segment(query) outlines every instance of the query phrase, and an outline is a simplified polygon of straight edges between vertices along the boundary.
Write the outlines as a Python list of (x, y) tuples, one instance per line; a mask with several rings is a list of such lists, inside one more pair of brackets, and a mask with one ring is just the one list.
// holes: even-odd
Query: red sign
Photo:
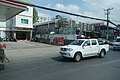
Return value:
[(120, 34), (120, 32), (115, 32), (115, 34)]
[(4, 45), (0, 45), (0, 49), (6, 48), (6, 47), (5, 43)]
[(64, 38), (62, 37), (58, 37), (58, 45), (64, 45)]

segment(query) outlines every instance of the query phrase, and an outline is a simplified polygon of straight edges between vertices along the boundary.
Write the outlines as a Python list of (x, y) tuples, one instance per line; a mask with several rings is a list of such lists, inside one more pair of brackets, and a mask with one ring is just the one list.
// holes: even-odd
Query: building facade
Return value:
[(50, 19), (48, 15), (42, 14), (39, 13), (38, 16), (38, 23), (46, 22), (50, 21)]
[(51, 37), (51, 32), (54, 33), (54, 36), (53, 35), (52, 33), (52, 37), (63, 36), (66, 40), (73, 40), (77, 38), (76, 34), (77, 35), (80, 35), (78, 36), (82, 35), (86, 36), (90, 36), (92, 31), (96, 31), (94, 30), (96, 29), (94, 25), (86, 23), (81, 22), (77, 23), (73, 20), (72, 20), (65, 18), (64, 19), (63, 18), (61, 22), (61, 20), (59, 21), (60, 20), (55, 20), (41, 23), (37, 23), (32, 26), (34, 26), (33, 33), (33, 38), (35, 37), (40, 39), (37, 41), (41, 41), (39, 40), (41, 39), (44, 39), (42, 38), (47, 39)]
[(6, 22), (0, 22), (0, 38), (4, 39), (6, 36)]
[[(59, 35), (64, 37), (66, 39), (73, 40), (77, 38), (82, 38), (79, 36), (84, 35), (85, 37), (98, 38), (106, 38), (107, 33), (109, 37), (108, 36), (109, 40), (110, 40), (114, 39), (115, 35), (115, 32), (118, 30), (114, 28), (109, 26), (109, 31), (107, 31), (107, 24), (106, 26), (105, 22), (93, 23), (89, 23), (77, 22), (76, 24), (76, 21), (64, 18), (65, 19), (61, 18), (56, 20), (40, 23), (34, 24), (34, 31), (33, 29), (34, 34), (33, 36), (40, 38), (41, 38), (41, 35), (43, 39), (44, 38), (46, 39), (51, 37), (44, 37), (50, 35), (50, 32), (54, 32), (55, 37), (59, 36)], [(75, 36), (77, 35), (78, 37)]]
[(7, 27), (7, 26), (6, 23), (7, 25), (6, 21), (18, 14), (23, 11), (27, 9), (27, 6), (23, 4), (17, 3), (16, 5), (16, 2), (9, 0), (0, 0), (0, 38), (5, 39), (6, 39), (6, 36), (8, 36), (7, 32), (11, 30), (9, 29), (12, 27)]
[(27, 6), (27, 9), (24, 11), (20, 13), (14, 17), (10, 19), (7, 21), (6, 22), (6, 29), (7, 29), (6, 33), (6, 37), (9, 38), (16, 38), (18, 40), (30, 40), (32, 33), (31, 33), (33, 26), (33, 7), (31, 7)]

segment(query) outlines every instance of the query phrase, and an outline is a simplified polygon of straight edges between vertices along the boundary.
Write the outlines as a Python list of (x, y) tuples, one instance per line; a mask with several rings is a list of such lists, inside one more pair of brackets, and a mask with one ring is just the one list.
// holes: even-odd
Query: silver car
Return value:
[(113, 50), (117, 50), (120, 49), (120, 38), (117, 38), (115, 42), (113, 42)]

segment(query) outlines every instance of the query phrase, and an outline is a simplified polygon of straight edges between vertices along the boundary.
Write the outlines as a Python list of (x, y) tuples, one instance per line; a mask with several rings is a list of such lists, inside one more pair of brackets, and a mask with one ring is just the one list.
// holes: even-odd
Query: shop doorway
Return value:
[(27, 32), (19, 31), (17, 32), (16, 33), (16, 39), (19, 40), (30, 40), (30, 32)]

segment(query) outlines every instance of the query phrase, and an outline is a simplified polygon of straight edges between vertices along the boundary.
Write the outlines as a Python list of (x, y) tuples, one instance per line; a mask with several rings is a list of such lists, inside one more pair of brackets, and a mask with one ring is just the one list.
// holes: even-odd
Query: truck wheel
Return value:
[(106, 50), (101, 50), (100, 55), (99, 53), (100, 58), (104, 58), (106, 54), (105, 51)]
[(74, 56), (74, 60), (77, 62), (79, 62), (80, 61), (82, 57), (80, 53), (76, 53)]

